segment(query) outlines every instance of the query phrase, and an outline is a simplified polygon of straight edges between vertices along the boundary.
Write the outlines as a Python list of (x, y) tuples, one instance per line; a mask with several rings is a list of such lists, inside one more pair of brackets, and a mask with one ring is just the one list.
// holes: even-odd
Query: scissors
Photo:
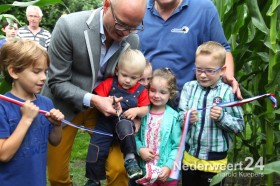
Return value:
[(114, 108), (116, 111), (116, 113), (118, 117), (118, 118), (120, 122), (120, 115), (117, 103), (115, 99), (115, 96), (113, 96), (113, 100)]

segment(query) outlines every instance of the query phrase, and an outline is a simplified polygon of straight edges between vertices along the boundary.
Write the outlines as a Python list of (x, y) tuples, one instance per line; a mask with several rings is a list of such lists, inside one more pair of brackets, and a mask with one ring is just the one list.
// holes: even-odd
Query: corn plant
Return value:
[[(238, 79), (242, 91), (243, 97), (250, 97), (265, 93), (273, 93), (279, 98), (280, 69), (279, 57), (280, 22), (278, 21), (280, 16), (280, 0), (213, 0), (219, 12), (225, 33), (230, 42), (235, 61), (236, 78)], [(246, 124), (246, 129), (244, 133), (238, 137), (242, 144), (241, 148), (234, 148), (239, 151), (244, 152), (245, 147), (256, 161), (263, 156), (266, 164), (280, 159), (280, 144), (279, 117), (280, 109), (275, 110), (271, 106), (271, 102), (267, 100), (262, 100), (253, 102), (244, 106), (244, 117)], [(273, 185), (273, 174), (269, 174), (265, 181), (268, 186)], [(242, 154), (235, 151), (233, 159), (236, 160), (236, 156)]]

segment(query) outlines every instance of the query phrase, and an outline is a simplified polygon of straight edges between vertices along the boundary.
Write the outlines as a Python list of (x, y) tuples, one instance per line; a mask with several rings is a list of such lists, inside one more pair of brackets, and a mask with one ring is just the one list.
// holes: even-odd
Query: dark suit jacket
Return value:
[[(101, 8), (95, 10), (78, 12), (63, 16), (58, 20), (52, 33), (51, 43), (48, 51), (51, 62), (48, 74), (48, 79), (42, 91), (42, 94), (52, 99), (55, 107), (61, 110), (64, 114), (67, 120), (72, 120), (75, 115), (84, 109), (83, 102), (84, 95), (89, 92), (91, 92), (95, 83), (100, 65), (101, 40), (100, 37), (100, 12)], [(121, 42), (119, 50), (108, 60), (105, 76), (107, 77), (113, 75), (115, 67), (121, 53), (128, 47), (134, 48), (138, 48), (139, 42), (138, 36), (135, 34), (131, 34)]]

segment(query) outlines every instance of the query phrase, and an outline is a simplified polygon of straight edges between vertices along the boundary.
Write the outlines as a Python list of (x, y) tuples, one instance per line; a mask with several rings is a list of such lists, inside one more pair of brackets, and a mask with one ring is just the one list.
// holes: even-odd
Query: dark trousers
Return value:
[(120, 143), (121, 150), (125, 157), (129, 153), (136, 154), (136, 144), (134, 134), (134, 124), (131, 120), (123, 119), (116, 123), (108, 122), (100, 124), (97, 124), (96, 129), (97, 130), (114, 134), (114, 137), (94, 133), (91, 138), (88, 150), (86, 161), (86, 177), (93, 180), (99, 180), (106, 179), (105, 163), (109, 153), (110, 147), (117, 139)]
[[(182, 186), (209, 186), (212, 180), (212, 177), (216, 175), (216, 173), (207, 172), (196, 170), (190, 170), (189, 166), (187, 170), (182, 170)], [(218, 184), (214, 185), (217, 186), (223, 186), (224, 184), (224, 180)]]

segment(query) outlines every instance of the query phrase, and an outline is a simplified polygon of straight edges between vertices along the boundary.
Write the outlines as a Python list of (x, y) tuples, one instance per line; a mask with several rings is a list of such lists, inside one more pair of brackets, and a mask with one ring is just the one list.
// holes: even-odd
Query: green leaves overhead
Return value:
[(61, 5), (65, 6), (64, 2), (61, 0), (35, 0), (37, 1), (21, 2), (16, 1), (12, 4), (1, 4), (0, 7), (0, 14), (7, 11), (13, 7), (15, 6), (22, 7), (26, 7), (30, 5), (34, 5), (42, 7), (45, 6), (57, 4), (61, 4)]

